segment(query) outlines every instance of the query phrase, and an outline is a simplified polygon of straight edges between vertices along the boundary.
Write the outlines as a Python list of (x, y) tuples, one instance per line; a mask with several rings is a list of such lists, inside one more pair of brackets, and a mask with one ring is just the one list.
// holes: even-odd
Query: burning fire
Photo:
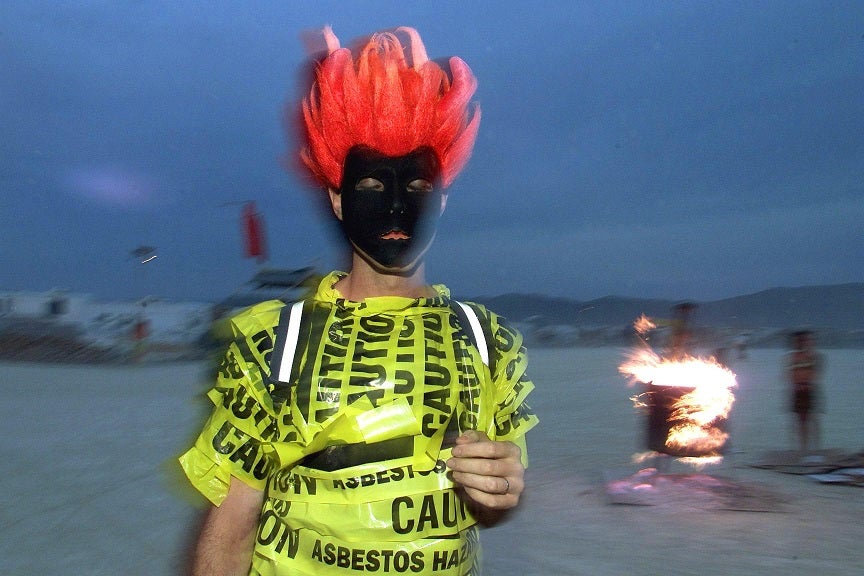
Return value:
[(656, 324), (643, 314), (643, 315), (634, 322), (634, 327), (639, 334), (643, 335), (652, 329), (656, 328)]
[(636, 395), (633, 399), (637, 406), (659, 411), (665, 416), (668, 429), (664, 442), (664, 450), (652, 449), (674, 455), (721, 459), (720, 452), (729, 437), (723, 426), (735, 400), (731, 390), (736, 384), (736, 377), (734, 373), (711, 358), (699, 358), (687, 355), (674, 358), (662, 358), (648, 345), (645, 333), (655, 325), (643, 315), (634, 325), (642, 337), (642, 346), (630, 354), (628, 358), (619, 368), (620, 373), (630, 376), (631, 384), (640, 383), (648, 387), (649, 391)]

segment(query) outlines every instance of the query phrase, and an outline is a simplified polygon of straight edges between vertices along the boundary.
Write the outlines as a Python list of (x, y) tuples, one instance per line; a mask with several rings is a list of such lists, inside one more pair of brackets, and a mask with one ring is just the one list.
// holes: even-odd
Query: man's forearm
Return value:
[(193, 560), (192, 576), (244, 576), (249, 573), (257, 528), (263, 497), (262, 493), (247, 486), (236, 479), (232, 480), (228, 495), (222, 504), (209, 510), (198, 539)]
[(246, 576), (249, 572), (254, 542), (255, 529), (241, 535), (237, 530), (228, 530), (224, 525), (224, 520), (219, 518), (219, 508), (214, 507), (208, 514), (197, 543), (193, 563), (192, 576)]

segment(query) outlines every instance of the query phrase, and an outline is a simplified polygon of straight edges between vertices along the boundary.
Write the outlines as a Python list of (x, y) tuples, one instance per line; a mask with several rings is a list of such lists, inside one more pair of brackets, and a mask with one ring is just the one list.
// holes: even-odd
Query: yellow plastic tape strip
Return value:
[(402, 574), (434, 574), (438, 576), (470, 576), (479, 573), (481, 554), (477, 529), (472, 528), (458, 538), (423, 539), (410, 542), (346, 542), (337, 538), (322, 535), (310, 530), (292, 530), (280, 522), (275, 514), (266, 514), (262, 517), (257, 537), (252, 573), (267, 576), (297, 575), (316, 576), (344, 576), (351, 573), (387, 575)]
[(198, 489), (214, 504), (220, 504), (227, 494), (227, 489), (232, 474), (257, 489), (263, 490), (275, 465), (275, 454), (270, 445), (261, 443), (245, 434), (226, 420), (218, 427), (218, 420), (210, 419), (197, 439), (194, 446), (180, 458), (180, 463), (193, 485)]
[(355, 504), (392, 498), (394, 493), (409, 495), (423, 493), (452, 488), (454, 484), (445, 464), (446, 459), (450, 457), (450, 448), (441, 452), (441, 457), (430, 470), (417, 469), (412, 464), (393, 466), (390, 460), (384, 465), (377, 463), (355, 467), (336, 473), (329, 473), (298, 466), (292, 469), (284, 468), (271, 477), (268, 495), (282, 500), (298, 502), (316, 502), (338, 504)]
[(419, 434), (421, 430), (418, 420), (405, 398), (400, 398), (376, 408), (366, 396), (355, 402), (343, 408), (335, 415), (321, 424), (304, 423), (298, 412), (295, 416), (295, 423), (300, 422), (301, 433), (306, 441), (306, 454), (314, 453), (330, 445), (343, 444), (353, 444), (376, 441)]
[(354, 419), (361, 434), (366, 443), (372, 443), (393, 438), (418, 435), (422, 431), (418, 420), (406, 398), (401, 397), (388, 404), (359, 413)]
[(273, 499), (269, 500), (264, 508), (275, 510), (281, 521), (294, 528), (306, 528), (352, 542), (381, 541), (406, 541), (432, 537), (451, 537), (477, 523), (467, 506), (457, 495), (454, 489), (423, 494), (402, 495), (379, 501), (357, 504), (333, 504), (310, 501), (292, 502)]
[(179, 458), (180, 465), (194, 487), (212, 503), (217, 506), (221, 504), (227, 496), (230, 479), (230, 471), (221, 468), (200, 451), (197, 447), (193, 447)]
[[(412, 465), (418, 469), (432, 469), (436, 462), (445, 431), (443, 427), (439, 429), (429, 438), (421, 434), (421, 425), (410, 404), (403, 398), (376, 408), (368, 398), (362, 398), (342, 410), (323, 424), (306, 424), (300, 419), (301, 425), (297, 427), (304, 439), (305, 446), (298, 444), (286, 445), (279, 443), (274, 446), (284, 467), (290, 466), (297, 462), (304, 456), (316, 453), (330, 446), (348, 444), (372, 443), (389, 439), (413, 436), (414, 446), (412, 455), (393, 461), (392, 465)], [(381, 464), (376, 462), (375, 469), (381, 469)], [(326, 477), (327, 472), (319, 472)]]

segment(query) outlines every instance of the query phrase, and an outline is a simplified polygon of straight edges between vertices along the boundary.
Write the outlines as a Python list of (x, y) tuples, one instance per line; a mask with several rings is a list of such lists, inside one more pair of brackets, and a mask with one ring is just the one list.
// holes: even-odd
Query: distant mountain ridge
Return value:
[[(840, 331), (864, 331), (864, 282), (834, 285), (772, 288), (752, 294), (714, 301), (687, 300), (698, 305), (691, 318), (694, 326), (726, 327), (747, 330), (766, 328), (784, 329), (802, 327)], [(670, 318), (672, 306), (683, 302), (679, 300), (646, 299), (609, 296), (589, 301), (581, 301), (530, 294), (505, 294), (500, 296), (478, 297), (474, 299), (514, 322), (530, 322), (541, 325), (604, 326), (626, 326), (643, 314), (656, 318)]]

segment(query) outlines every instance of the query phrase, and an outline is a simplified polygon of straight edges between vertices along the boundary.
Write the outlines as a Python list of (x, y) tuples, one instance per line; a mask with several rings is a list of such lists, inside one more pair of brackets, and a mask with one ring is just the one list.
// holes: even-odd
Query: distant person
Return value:
[(809, 330), (798, 330), (791, 335), (791, 350), (787, 360), (791, 397), (791, 409), (795, 416), (795, 427), (798, 449), (803, 454), (813, 450), (818, 450), (820, 443), (820, 434), (818, 414), (823, 409), (820, 385), (820, 378), (823, 368), (822, 356), (814, 349), (814, 333)]
[(696, 303), (686, 302), (675, 305), (673, 310), (674, 314), (673, 320), (671, 326), (671, 333), (669, 349), (667, 354), (670, 359), (677, 360), (683, 359), (692, 355), (693, 339), (693, 334), (690, 325), (690, 319), (693, 312), (697, 307)]
[(479, 121), (479, 111), (469, 103), (477, 83), (467, 65), (457, 57), (449, 60), (449, 73), (428, 58), (417, 31), (407, 28), (375, 34), (356, 52), (342, 47), (330, 28), (324, 30), (329, 54), (317, 63), (314, 82), (302, 106), (305, 143), (301, 156), (345, 233), (350, 271), (328, 273), (311, 296), (298, 303), (271, 301), (256, 305), (232, 318), (234, 341), (227, 348), (211, 398), (216, 407), (196, 443), (180, 460), (191, 482), (212, 502), (195, 550), (194, 574), (334, 575), (397, 574), (474, 575), (480, 572), (479, 527), (500, 520), (519, 503), (524, 489), (525, 433), (538, 421), (524, 401), (533, 385), (526, 375), (527, 359), (520, 334), (482, 306), (453, 301), (444, 285), (426, 283), (424, 260), (448, 197), (444, 191), (468, 160)]
[(733, 340), (732, 346), (737, 352), (737, 359), (746, 359), (748, 356), (747, 345), (748, 347), (748, 335), (745, 333), (739, 333)]
[(147, 353), (148, 339), (150, 335), (150, 321), (143, 315), (137, 318), (133, 326), (131, 335), (133, 343), (133, 362), (142, 362)]

